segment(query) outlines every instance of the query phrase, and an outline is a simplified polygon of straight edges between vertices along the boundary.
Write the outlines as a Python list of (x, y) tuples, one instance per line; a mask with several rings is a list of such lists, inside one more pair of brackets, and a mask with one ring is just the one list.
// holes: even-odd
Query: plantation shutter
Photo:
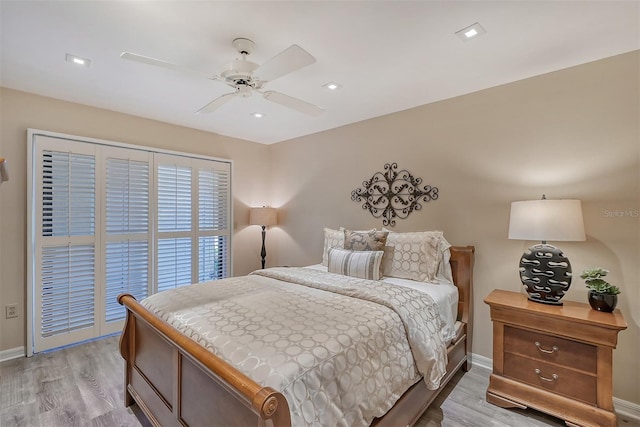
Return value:
[(104, 310), (103, 317), (105, 332), (114, 332), (122, 328), (121, 322), (125, 317), (126, 311), (117, 301), (117, 296), (122, 293), (129, 293), (139, 301), (151, 293), (150, 196), (150, 176), (152, 155), (148, 152), (110, 148), (105, 148), (106, 160), (106, 192), (105, 215), (106, 226)]
[(157, 267), (157, 291), (162, 291), (193, 283), (192, 240), (193, 209), (192, 204), (193, 179), (190, 159), (165, 156), (159, 156), (157, 168), (158, 207), (157, 214), (158, 218)]
[(228, 276), (230, 261), (231, 186), (230, 167), (228, 163), (207, 161), (193, 158), (156, 155), (158, 196), (157, 285), (158, 292), (188, 284), (220, 279)]
[(36, 238), (39, 243), (35, 256), (36, 266), (35, 309), (34, 328), (36, 332), (36, 345), (40, 348), (50, 348), (94, 337), (96, 330), (96, 315), (94, 302), (96, 290), (96, 203), (95, 191), (97, 186), (95, 148), (69, 141), (61, 141), (45, 137), (36, 153), (35, 171), (38, 179), (36, 211), (40, 214), (36, 226)]
[(228, 239), (229, 233), (230, 176), (228, 168), (219, 165), (199, 163), (198, 168), (198, 183), (199, 217), (198, 224), (200, 235), (198, 243), (198, 253), (199, 259), (198, 282), (202, 282), (227, 277), (228, 258), (229, 254)]

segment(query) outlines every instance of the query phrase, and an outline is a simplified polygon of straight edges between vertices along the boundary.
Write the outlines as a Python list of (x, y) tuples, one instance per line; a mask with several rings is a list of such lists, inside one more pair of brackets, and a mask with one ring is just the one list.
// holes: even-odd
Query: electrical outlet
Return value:
[(12, 304), (5, 306), (5, 310), (6, 318), (7, 319), (18, 317), (17, 308), (17, 304)]

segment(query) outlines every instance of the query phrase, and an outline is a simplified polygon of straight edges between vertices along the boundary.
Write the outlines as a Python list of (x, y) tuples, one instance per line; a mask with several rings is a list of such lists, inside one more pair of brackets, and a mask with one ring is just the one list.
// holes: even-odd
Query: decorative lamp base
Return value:
[(261, 268), (264, 269), (265, 267), (266, 250), (265, 245), (266, 230), (266, 226), (262, 225), (262, 233), (261, 231), (262, 238), (261, 257)]
[(545, 243), (530, 246), (530, 248), (522, 255), (519, 268), (521, 280), (528, 294), (528, 299), (535, 302), (554, 305), (564, 305), (560, 300), (568, 290), (571, 284), (572, 274), (571, 266), (569, 261), (560, 249)]

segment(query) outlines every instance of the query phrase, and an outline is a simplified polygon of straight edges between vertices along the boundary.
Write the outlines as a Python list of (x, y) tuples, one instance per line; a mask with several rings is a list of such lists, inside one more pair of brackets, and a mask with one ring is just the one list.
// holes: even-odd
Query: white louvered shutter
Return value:
[(208, 281), (227, 277), (230, 271), (231, 203), (231, 171), (229, 163), (206, 161), (202, 159), (169, 157), (156, 154), (157, 166), (156, 176), (158, 198), (157, 207), (158, 224), (157, 257), (157, 290), (161, 291), (193, 283)]
[(157, 160), (156, 178), (157, 186), (157, 292), (193, 283), (193, 236), (192, 229), (193, 219), (192, 192), (193, 192), (191, 158), (180, 158), (158, 155)]
[(228, 276), (230, 206), (230, 171), (227, 165), (198, 162), (198, 199), (199, 203), (198, 220), (199, 237), (198, 242), (198, 281), (203, 282), (223, 278)]
[(106, 156), (105, 182), (106, 188), (105, 210), (106, 236), (104, 277), (105, 281), (103, 323), (102, 327), (104, 333), (114, 332), (121, 329), (126, 311), (117, 301), (117, 296), (122, 293), (129, 293), (139, 300), (148, 296), (151, 288), (150, 201), (150, 178), (151, 168), (150, 163), (152, 156), (147, 152), (109, 148), (105, 150)]
[(36, 226), (35, 278), (34, 297), (35, 302), (34, 331), (34, 342), (39, 351), (94, 337), (96, 330), (95, 300), (96, 288), (96, 170), (95, 148), (81, 144), (44, 137), (36, 153), (35, 172), (38, 184), (35, 196), (35, 207), (40, 214)]

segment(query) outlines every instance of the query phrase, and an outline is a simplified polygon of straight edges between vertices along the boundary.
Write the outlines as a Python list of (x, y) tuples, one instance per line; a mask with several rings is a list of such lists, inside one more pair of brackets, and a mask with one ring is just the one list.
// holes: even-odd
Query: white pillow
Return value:
[(329, 248), (328, 253), (328, 271), (332, 273), (372, 280), (380, 280), (380, 267), (384, 252), (382, 251), (352, 251), (335, 248)]
[(328, 250), (331, 248), (344, 248), (344, 228), (342, 227), (338, 230), (324, 228), (324, 242), (322, 263), (323, 267), (328, 265)]
[(439, 250), (442, 255), (440, 263), (439, 263), (437, 276), (438, 280), (446, 282), (453, 284), (454, 283), (453, 279), (451, 266), (450, 261), (451, 257), (450, 248), (452, 246), (443, 236), (440, 241)]
[(415, 232), (403, 233), (389, 232), (387, 238), (384, 252), (383, 269), (384, 276), (402, 278), (425, 282), (437, 282), (437, 277), (443, 257), (443, 249), (448, 243), (443, 244), (443, 231), (426, 231), (424, 232)]

